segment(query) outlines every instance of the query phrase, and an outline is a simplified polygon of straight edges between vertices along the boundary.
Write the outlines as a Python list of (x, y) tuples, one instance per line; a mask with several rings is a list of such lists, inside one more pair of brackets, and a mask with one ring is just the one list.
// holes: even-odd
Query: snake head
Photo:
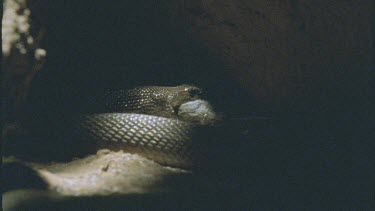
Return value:
[(218, 116), (214, 111), (212, 107), (209, 102), (202, 99), (202, 89), (193, 85), (183, 85), (176, 87), (177, 89), (172, 98), (170, 102), (174, 112), (179, 119), (192, 123), (202, 125), (210, 125), (217, 122)]
[(179, 107), (183, 104), (187, 102), (193, 101), (199, 99), (200, 99), (200, 95), (202, 94), (202, 89), (193, 85), (184, 85), (186, 84), (175, 87), (177, 88), (170, 101), (170, 104), (177, 115)]
[(202, 89), (194, 86), (188, 86), (187, 84), (187, 87), (185, 87), (184, 91), (187, 92), (192, 100), (197, 100), (195, 99), (199, 98), (202, 93)]

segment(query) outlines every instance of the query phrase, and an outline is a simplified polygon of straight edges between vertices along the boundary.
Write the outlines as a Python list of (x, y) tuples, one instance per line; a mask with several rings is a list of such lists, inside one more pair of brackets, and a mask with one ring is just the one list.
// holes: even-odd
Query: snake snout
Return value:
[(187, 90), (191, 98), (193, 98), (199, 96), (203, 93), (202, 89), (201, 89), (197, 87), (191, 87), (187, 88)]

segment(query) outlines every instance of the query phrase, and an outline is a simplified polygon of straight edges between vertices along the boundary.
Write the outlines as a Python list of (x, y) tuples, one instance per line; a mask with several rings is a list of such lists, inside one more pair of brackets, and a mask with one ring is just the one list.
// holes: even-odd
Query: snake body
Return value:
[(188, 85), (183, 85), (174, 87), (164, 87), (152, 86), (140, 87), (124, 90), (113, 90), (108, 92), (104, 97), (102, 112), (83, 116), (76, 122), (75, 129), (80, 137), (96, 143), (98, 148), (106, 148), (138, 154), (162, 164), (170, 166), (189, 168), (192, 165), (191, 158), (194, 127), (211, 124), (216, 121), (216, 116), (209, 104), (200, 98), (201, 89), (197, 87)]

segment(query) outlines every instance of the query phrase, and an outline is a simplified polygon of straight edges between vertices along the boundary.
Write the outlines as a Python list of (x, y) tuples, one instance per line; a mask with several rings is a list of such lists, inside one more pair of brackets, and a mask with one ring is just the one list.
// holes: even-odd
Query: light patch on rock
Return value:
[[(3, 13), (2, 26), (2, 51), (5, 58), (11, 56), (12, 51), (15, 50), (17, 54), (26, 55), (28, 52), (37, 51), (36, 47), (39, 43), (35, 43), (34, 37), (30, 33), (31, 22), (30, 18), (31, 12), (26, 5), (26, 0), (4, 0), (3, 5), (4, 9)], [(43, 54), (39, 49), (39, 52), (35, 52), (35, 59), (39, 60), (40, 55), (44, 55), (43, 58), (44, 58), (46, 54), (45, 49)]]
[(95, 195), (127, 194), (140, 193), (163, 192), (173, 190), (174, 187), (169, 186), (166, 178), (177, 177), (184, 177), (192, 173), (180, 169), (164, 167), (152, 161), (137, 155), (121, 152), (109, 152), (103, 153), (102, 151), (95, 155), (89, 156), (85, 158), (72, 161), (68, 163), (54, 163), (47, 166), (43, 165), (36, 166), (36, 169), (52, 190), (64, 195), (84, 196)]

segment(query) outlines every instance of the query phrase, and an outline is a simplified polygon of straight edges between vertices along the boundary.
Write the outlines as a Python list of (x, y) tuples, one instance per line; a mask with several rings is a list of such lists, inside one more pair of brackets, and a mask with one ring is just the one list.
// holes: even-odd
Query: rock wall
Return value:
[(280, 102), (289, 104), (291, 100), (310, 100), (319, 102), (335, 100), (339, 97), (347, 96), (354, 97), (365, 88), (360, 85), (374, 67), (372, 56), (374, 52), (373, 45), (373, 12), (374, 4), (370, 1), (316, 1), (312, 2), (299, 0), (249, 1), (238, 0), (228, 1), (196, 0), (198, 1), (177, 1), (169, 2), (173, 18), (178, 17), (178, 25), (192, 35), (203, 46), (218, 57), (224, 64), (228, 65), (231, 76), (258, 100), (276, 103)]

